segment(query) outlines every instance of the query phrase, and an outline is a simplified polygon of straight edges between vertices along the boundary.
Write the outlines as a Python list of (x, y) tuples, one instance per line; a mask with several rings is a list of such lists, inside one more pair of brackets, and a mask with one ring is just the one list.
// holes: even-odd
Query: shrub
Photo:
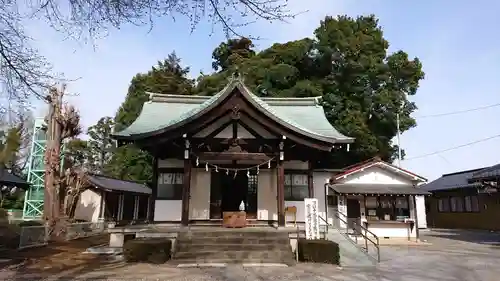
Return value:
[(6, 210), (2, 208), (0, 208), (0, 221), (5, 220), (9, 219), (8, 218), (8, 214), (7, 210)]
[(147, 262), (159, 264), (160, 263), (164, 263), (170, 259), (172, 245), (171, 240), (158, 238), (156, 239), (144, 239), (140, 238), (131, 240), (125, 242), (123, 254), (127, 262)]
[(39, 221), (33, 221), (29, 220), (27, 221), (23, 221), (18, 224), (20, 227), (31, 226), (43, 226), (43, 223)]
[(20, 234), (20, 229), (17, 225), (8, 223), (7, 221), (0, 221), (0, 246), (2, 246), (6, 248), (13, 249), (17, 248), (19, 245), (20, 237), (19, 232)]
[(313, 240), (299, 239), (297, 245), (299, 257), (299, 261), (308, 262), (324, 263), (335, 264), (340, 265), (340, 257), (339, 248), (338, 244), (332, 241), (326, 240)]

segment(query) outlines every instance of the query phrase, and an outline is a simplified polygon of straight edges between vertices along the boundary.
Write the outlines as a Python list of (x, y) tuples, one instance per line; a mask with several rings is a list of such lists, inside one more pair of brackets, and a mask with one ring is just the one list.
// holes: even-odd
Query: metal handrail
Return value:
[(300, 234), (299, 227), (296, 223), (296, 243), (295, 247), (296, 261), (299, 262), (299, 236)]
[[(377, 259), (376, 257), (377, 262), (380, 262), (380, 248), (379, 239), (377, 235), (370, 231), (365, 227), (361, 225), (356, 222), (353, 222), (354, 224), (359, 226), (361, 230), (364, 230), (364, 235), (363, 233), (359, 231), (354, 227), (350, 228), (356, 233), (360, 232), (359, 233), (365, 240), (365, 250), (364, 248), (365, 253), (371, 257), (369, 254), (368, 249), (368, 241), (373, 244), (376, 250), (377, 254)], [(345, 215), (335, 210), (335, 214), (337, 218), (341, 221), (346, 224), (346, 234), (348, 234), (349, 224), (348, 222), (340, 217), (340, 215), (344, 215), (347, 218)], [(367, 232), (368, 233), (373, 236), (376, 240), (376, 242), (371, 239), (367, 236)], [(320, 216), (319, 217), (320, 219), (324, 221), (327, 225), (331, 225), (325, 219)], [(357, 246), (357, 235), (355, 242)], [(333, 225), (331, 226), (335, 227), (337, 226)], [(348, 239), (350, 239), (349, 236)]]
[[(368, 233), (372, 235), (377, 241), (377, 244), (379, 244), (379, 239), (377, 235), (376, 235), (372, 232), (362, 225), (358, 223), (355, 221), (353, 221), (354, 226), (355, 225), (358, 225), (360, 228), (361, 229), (365, 231), (365, 234)], [(348, 222), (345, 220), (339, 217), (339, 215), (343, 215), (347, 220), (348, 218), (345, 214), (338, 212), (340, 211), (335, 211), (335, 214), (337, 217), (338, 218), (347, 225), (348, 225)], [(352, 230), (356, 231), (357, 230), (353, 227), (352, 226)], [(361, 233), (360, 233), (361, 235), (363, 234)]]

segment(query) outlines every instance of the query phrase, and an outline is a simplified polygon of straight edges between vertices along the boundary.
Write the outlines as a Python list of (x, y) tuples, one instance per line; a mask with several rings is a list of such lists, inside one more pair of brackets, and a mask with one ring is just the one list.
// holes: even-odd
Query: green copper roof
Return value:
[(351, 143), (354, 139), (343, 135), (336, 130), (328, 121), (325, 116), (323, 108), (318, 104), (320, 97), (298, 98), (260, 98), (251, 93), (243, 84), (240, 80), (233, 80), (225, 88), (215, 95), (211, 97), (201, 96), (191, 96), (156, 94), (150, 93), (150, 100), (144, 104), (141, 114), (129, 127), (122, 131), (114, 134), (117, 137), (133, 137), (138, 135), (151, 133), (174, 125), (187, 119), (192, 118), (218, 103), (237, 88), (253, 103), (262, 110), (265, 114), (281, 123), (285, 123), (296, 131), (324, 141), (346, 143)]

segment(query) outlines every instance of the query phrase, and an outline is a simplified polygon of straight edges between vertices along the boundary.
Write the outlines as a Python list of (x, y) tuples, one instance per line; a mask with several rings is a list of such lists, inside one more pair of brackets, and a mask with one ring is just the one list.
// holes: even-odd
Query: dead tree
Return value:
[(63, 205), (66, 194), (64, 180), (65, 173), (61, 167), (61, 148), (65, 140), (78, 136), (81, 132), (80, 121), (80, 117), (76, 109), (72, 106), (63, 103), (63, 98), (65, 91), (65, 85), (63, 85), (61, 90), (55, 88), (51, 88), (46, 99), (49, 105), (49, 112), (46, 119), (47, 129), (47, 134), (45, 162), (44, 218), (49, 228), (49, 234), (58, 233), (56, 226), (62, 214), (65, 214)]

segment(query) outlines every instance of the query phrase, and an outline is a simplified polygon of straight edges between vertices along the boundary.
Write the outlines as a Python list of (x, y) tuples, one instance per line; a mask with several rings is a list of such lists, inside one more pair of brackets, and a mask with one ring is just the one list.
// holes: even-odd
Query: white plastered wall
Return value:
[(363, 171), (358, 172), (348, 176), (342, 179), (338, 180), (339, 183), (344, 183), (367, 184), (412, 184), (410, 180), (398, 175), (394, 173), (388, 172), (388, 171), (377, 166), (374, 166), (367, 168)]
[(99, 215), (101, 207), (101, 193), (93, 189), (87, 189), (81, 193), (75, 210), (75, 219), (80, 220), (91, 222), (98, 222), (99, 219)]
[[(377, 166), (373, 166), (361, 171), (337, 180), (338, 183), (373, 184), (383, 184), (387, 185), (394, 184), (413, 184), (411, 180), (394, 172), (390, 172)], [(382, 237), (403, 238), (408, 237), (408, 228), (405, 226), (403, 227), (396, 224), (379, 224), (373, 223), (369, 230), (375, 233), (377, 236)], [(416, 208), (417, 217), (419, 228), (422, 228), (422, 224), (420, 220), (424, 220), (423, 227), (426, 228), (425, 217), (425, 203), (421, 203), (419, 198), (423, 198), (423, 196), (416, 196), (417, 203), (415, 207), (411, 199), (409, 203), (410, 211), (410, 218), (415, 219), (415, 210)], [(358, 223), (365, 219), (365, 208), (362, 196), (342, 196), (346, 199), (358, 199), (360, 202), (360, 209), (361, 217)], [(412, 238), (416, 237), (416, 230), (414, 226), (410, 233), (410, 237)], [(333, 215), (331, 212), (328, 218), (333, 219)]]
[[(257, 204), (257, 220), (269, 220), (276, 221), (278, 217), (277, 214), (277, 169), (260, 169), (258, 177)], [(191, 174), (191, 183), (190, 220), (208, 220), (210, 217), (210, 184), (211, 172), (204, 169), (206, 168), (193, 168)], [(181, 221), (182, 204), (182, 200), (155, 200), (154, 221)], [(326, 180), (330, 178), (330, 173), (326, 172), (314, 172), (313, 176), (314, 196), (318, 199), (320, 216), (325, 217), (325, 189), (324, 185)], [(303, 201), (285, 201), (285, 207), (290, 206), (297, 206), (297, 222), (304, 222), (305, 211)], [(158, 166), (161, 168), (183, 168), (183, 161), (174, 159), (158, 160)], [(284, 165), (285, 169), (302, 170), (307, 170), (308, 163), (299, 161), (285, 161)], [(291, 223), (292, 217), (288, 216), (287, 221)]]
[[(270, 170), (263, 170), (259, 172), (258, 187), (258, 220), (271, 220), (275, 221), (278, 219), (277, 210), (277, 172), (275, 168)], [(313, 172), (313, 179), (314, 197), (318, 199), (319, 209), (319, 213), (321, 217), (325, 218), (325, 181), (330, 178), (331, 174), (328, 172)], [(304, 201), (285, 201), (285, 207), (293, 206), (297, 207), (297, 222), (305, 222), (305, 210)], [(287, 169), (300, 170), (308, 170), (308, 163), (299, 161), (285, 161), (284, 166), (286, 172)], [(292, 215), (287, 215), (287, 225), (291, 224), (293, 219)], [(322, 220), (320, 224), (324, 224)]]
[[(182, 205), (182, 200), (155, 200), (154, 210), (154, 214), (153, 221), (181, 221)], [(158, 168), (183, 168), (183, 161), (175, 159), (158, 159)]]
[[(191, 172), (191, 178), (190, 195), (191, 195), (189, 207), (189, 218), (192, 220), (209, 220), (210, 200), (210, 190), (211, 174), (209, 170), (208, 172), (203, 168), (193, 168)], [(154, 221), (181, 221), (182, 205), (182, 200), (155, 200)], [(164, 159), (158, 161), (158, 168), (183, 168), (183, 161), (176, 159)]]

